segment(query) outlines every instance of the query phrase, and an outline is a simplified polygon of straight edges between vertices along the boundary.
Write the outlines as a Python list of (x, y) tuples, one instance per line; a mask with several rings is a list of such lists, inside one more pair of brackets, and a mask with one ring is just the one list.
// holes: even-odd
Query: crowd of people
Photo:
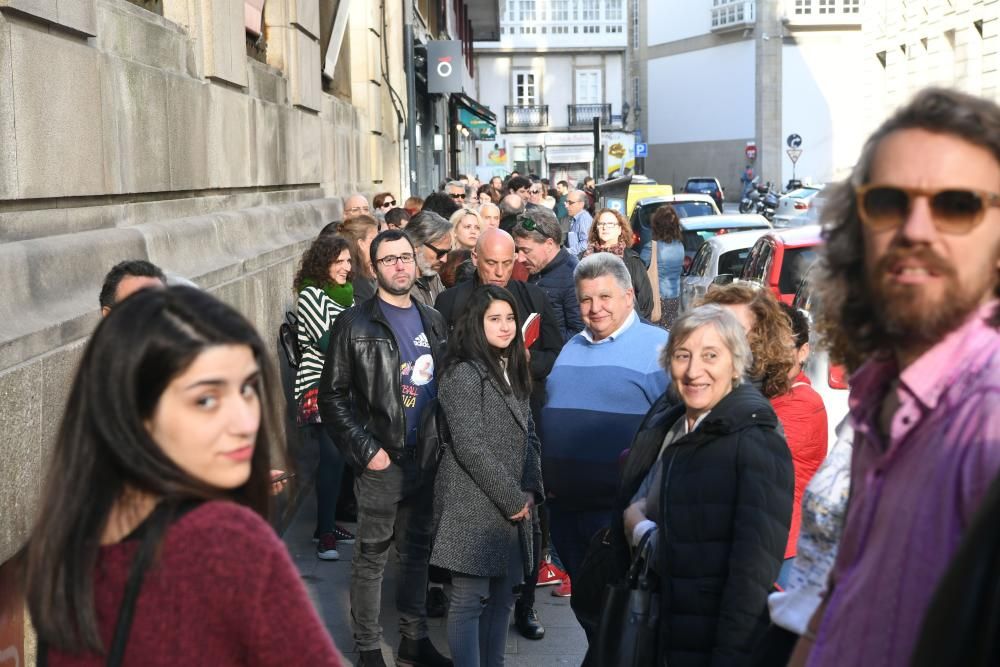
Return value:
[[(569, 598), (589, 643), (584, 665), (748, 666), (989, 665), (998, 659), (995, 519), (1000, 508), (1000, 109), (989, 101), (934, 88), (918, 96), (872, 134), (850, 178), (834, 188), (825, 209), (825, 240), (814, 321), (757, 285), (715, 285), (694, 307), (678, 313), (678, 278), (683, 261), (679, 217), (668, 204), (657, 210), (646, 256), (636, 253), (628, 221), (614, 209), (595, 209), (592, 181), (578, 189), (516, 174), (484, 183), (457, 177), (423, 199), (353, 195), (344, 200), (344, 219), (326, 226), (305, 252), (292, 284), (297, 320), (293, 404), (303, 446), (316, 450), (317, 558), (339, 560), (338, 544), (354, 543), (349, 598), (359, 665), (385, 666), (379, 612), (385, 599), (400, 612), (397, 665), (503, 666), (509, 625), (533, 641), (546, 636), (534, 602), (539, 585)], [(242, 315), (197, 288), (177, 285), (150, 262), (134, 260), (113, 267), (99, 296), (103, 319), (83, 353), (56, 441), (39, 517), (26, 550), (26, 592), (45, 665), (343, 664), (280, 540), (267, 523), (270, 501), (288, 482), (269, 460), (281, 448), (280, 385), (266, 344)], [(810, 353), (810, 324), (851, 374), (850, 412), (830, 444), (825, 406), (803, 369)], [(336, 521), (344, 481), (354, 486), (356, 535)], [(446, 606), (448, 658), (429, 639), (427, 616), (443, 613)], [(401, 585), (384, 598), (383, 575), (394, 544)], [(623, 589), (646, 604), (622, 610), (612, 596)]]

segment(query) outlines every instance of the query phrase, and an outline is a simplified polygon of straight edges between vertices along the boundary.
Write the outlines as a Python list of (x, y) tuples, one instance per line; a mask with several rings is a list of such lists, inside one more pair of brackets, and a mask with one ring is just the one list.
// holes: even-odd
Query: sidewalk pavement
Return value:
[[(283, 539), (321, 616), (338, 648), (352, 665), (359, 659), (351, 632), (349, 593), (351, 562), (354, 545), (338, 544), (339, 561), (322, 561), (317, 558), (312, 537), (316, 519), (316, 502), (311, 493), (301, 504), (300, 509), (283, 535)], [(551, 595), (552, 586), (537, 589), (536, 608), (547, 635), (540, 641), (524, 640), (511, 625), (506, 652), (506, 664), (510, 667), (538, 667), (577, 666), (581, 664), (587, 646), (584, 632), (576, 622), (567, 598), (557, 598)], [(384, 632), (383, 651), (388, 665), (394, 665), (392, 659), (399, 642), (398, 617), (394, 604), (394, 591), (398, 570), (395, 557), (390, 557), (385, 574), (381, 620)], [(430, 635), (436, 647), (444, 653), (448, 653), (445, 619), (429, 619)], [(344, 524), (353, 532), (354, 524)]]

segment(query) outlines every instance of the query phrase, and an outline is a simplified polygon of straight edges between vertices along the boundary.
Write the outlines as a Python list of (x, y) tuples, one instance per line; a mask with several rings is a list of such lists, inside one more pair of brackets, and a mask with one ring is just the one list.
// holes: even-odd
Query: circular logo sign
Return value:
[(793, 149), (797, 149), (801, 147), (802, 143), (802, 139), (800, 135), (793, 133), (788, 136), (786, 142), (788, 147)]
[(437, 74), (443, 78), (447, 78), (453, 73), (453, 68), (450, 62), (450, 58), (448, 59), (443, 59), (438, 62), (437, 69)]

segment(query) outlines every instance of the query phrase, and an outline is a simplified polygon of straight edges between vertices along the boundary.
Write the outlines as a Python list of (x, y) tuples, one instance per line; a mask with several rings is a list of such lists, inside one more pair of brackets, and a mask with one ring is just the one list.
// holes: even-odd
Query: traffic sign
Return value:
[(645, 143), (637, 143), (635, 146), (635, 156), (638, 158), (644, 158), (648, 157), (648, 145)]
[(803, 151), (802, 149), (794, 148), (790, 148), (786, 150), (786, 153), (794, 165), (797, 161), (801, 155)]
[(793, 133), (788, 136), (786, 140), (787, 146), (791, 149), (799, 149), (802, 144), (802, 138), (800, 135)]

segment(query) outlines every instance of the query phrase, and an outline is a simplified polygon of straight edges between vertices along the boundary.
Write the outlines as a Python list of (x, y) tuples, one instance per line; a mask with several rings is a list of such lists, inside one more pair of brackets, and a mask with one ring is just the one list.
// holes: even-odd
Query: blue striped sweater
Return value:
[(607, 509), (613, 506), (619, 475), (619, 457), (622, 451), (629, 448), (645, 414), (666, 389), (669, 378), (659, 365), (660, 352), (668, 341), (666, 330), (637, 321), (611, 340), (593, 344), (582, 334), (575, 335), (563, 348), (547, 381), (547, 401), (541, 415), (541, 433), (544, 484), (549, 495), (565, 509)]

